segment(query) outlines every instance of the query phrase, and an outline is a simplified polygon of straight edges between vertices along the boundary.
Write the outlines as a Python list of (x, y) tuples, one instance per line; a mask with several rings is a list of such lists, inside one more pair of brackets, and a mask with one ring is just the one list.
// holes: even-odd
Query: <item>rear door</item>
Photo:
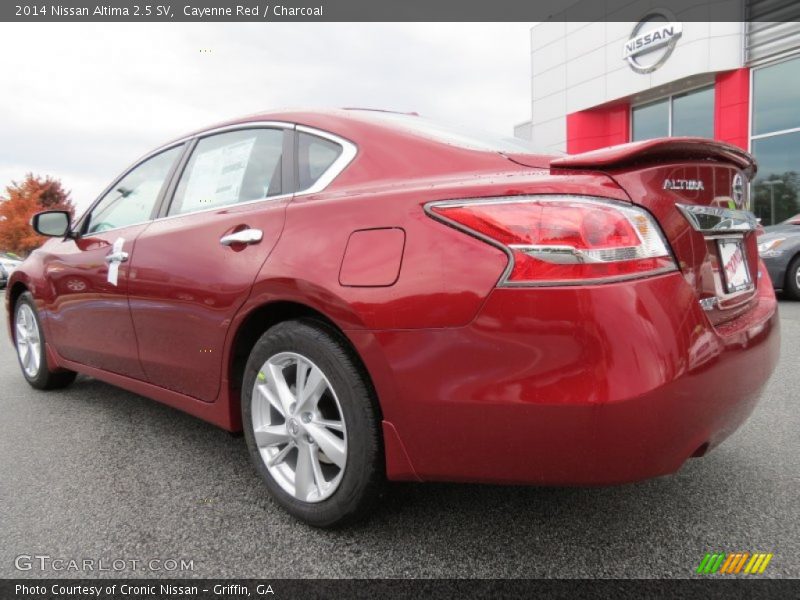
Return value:
[(68, 360), (139, 379), (145, 378), (138, 359), (136, 340), (127, 299), (130, 260), (133, 255), (137, 238), (154, 216), (166, 185), (183, 149), (182, 144), (145, 159), (114, 183), (77, 225), (75, 235), (48, 247), (49, 253), (44, 262), (44, 275), (56, 297), (49, 311), (48, 325), (53, 344), (60, 355)]
[(153, 222), (139, 237), (130, 267), (129, 298), (141, 362), (148, 380), (153, 384), (209, 402), (215, 400), (220, 386), (223, 348), (231, 321), (247, 297), (256, 276), (281, 234), (286, 206), (291, 198), (290, 158), (293, 154), (294, 130), (290, 125), (276, 123), (207, 134), (196, 140), (162, 210), (163, 217)]

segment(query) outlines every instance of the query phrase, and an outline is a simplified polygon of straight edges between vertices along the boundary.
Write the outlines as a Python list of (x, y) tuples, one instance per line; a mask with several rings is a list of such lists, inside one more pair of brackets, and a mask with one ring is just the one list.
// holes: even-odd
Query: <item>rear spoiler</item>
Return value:
[(663, 161), (694, 160), (725, 161), (733, 164), (744, 172), (748, 179), (752, 179), (757, 170), (757, 164), (753, 156), (737, 146), (704, 138), (690, 137), (674, 137), (672, 138), (660, 138), (618, 145), (584, 153), (555, 158), (550, 163), (551, 169), (612, 169)]

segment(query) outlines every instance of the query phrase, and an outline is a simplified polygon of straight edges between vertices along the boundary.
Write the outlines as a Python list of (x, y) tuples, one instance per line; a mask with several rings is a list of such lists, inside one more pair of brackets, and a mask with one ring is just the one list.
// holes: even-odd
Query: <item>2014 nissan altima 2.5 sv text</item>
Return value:
[(26, 381), (39, 390), (64, 387), (80, 372), (170, 405), (244, 436), (254, 463), (275, 501), (298, 518), (317, 527), (342, 524), (369, 512), (387, 480), (586, 485), (616, 484), (674, 473), (690, 457), (700, 456), (729, 436), (751, 413), (778, 359), (779, 335), (775, 295), (757, 251), (755, 218), (747, 210), (747, 184), (757, 168), (749, 154), (733, 146), (696, 138), (656, 139), (563, 157), (536, 155), (525, 146), (443, 126), (414, 115), (361, 110), (264, 113), (203, 130), (156, 149), (121, 175), (75, 223), (66, 212), (40, 212), (31, 225), (50, 239), (12, 273), (6, 298), (11, 333)]

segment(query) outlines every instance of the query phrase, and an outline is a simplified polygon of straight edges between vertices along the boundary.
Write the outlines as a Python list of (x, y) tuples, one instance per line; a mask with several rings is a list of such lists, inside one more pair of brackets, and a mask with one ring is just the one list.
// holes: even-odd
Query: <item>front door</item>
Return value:
[(155, 221), (139, 236), (130, 265), (129, 295), (132, 315), (143, 368), (150, 383), (209, 402), (216, 399), (222, 374), (222, 354), (230, 323), (247, 297), (257, 275), (279, 237), (283, 227), (285, 207), (291, 196), (283, 192), (283, 162), (284, 129), (264, 127), (231, 131), (200, 137), (178, 182), (166, 215)]
[(136, 239), (147, 226), (156, 209), (159, 197), (182, 150), (182, 145), (164, 151), (138, 164), (114, 184), (79, 223), (73, 236), (58, 243), (44, 260), (45, 277), (54, 293), (53, 305), (45, 307), (50, 338), (60, 356), (69, 360), (127, 376), (143, 379), (144, 374), (138, 359), (137, 346), (127, 298), (130, 260), (134, 253)]

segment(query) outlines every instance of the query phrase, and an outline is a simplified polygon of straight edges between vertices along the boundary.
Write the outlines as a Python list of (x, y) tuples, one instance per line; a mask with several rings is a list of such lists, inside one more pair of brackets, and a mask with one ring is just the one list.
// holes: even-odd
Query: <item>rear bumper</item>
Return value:
[(675, 273), (645, 280), (581, 288), (504, 288), (493, 290), (475, 321), (462, 328), (351, 333), (375, 380), (385, 418), (394, 428), (412, 468), (405, 468), (386, 452), (389, 478), (569, 485), (614, 484), (673, 473), (692, 455), (720, 443), (748, 418), (778, 360), (779, 336), (775, 295), (768, 285), (760, 286), (758, 305), (743, 316), (716, 329), (711, 326), (681, 274)]

